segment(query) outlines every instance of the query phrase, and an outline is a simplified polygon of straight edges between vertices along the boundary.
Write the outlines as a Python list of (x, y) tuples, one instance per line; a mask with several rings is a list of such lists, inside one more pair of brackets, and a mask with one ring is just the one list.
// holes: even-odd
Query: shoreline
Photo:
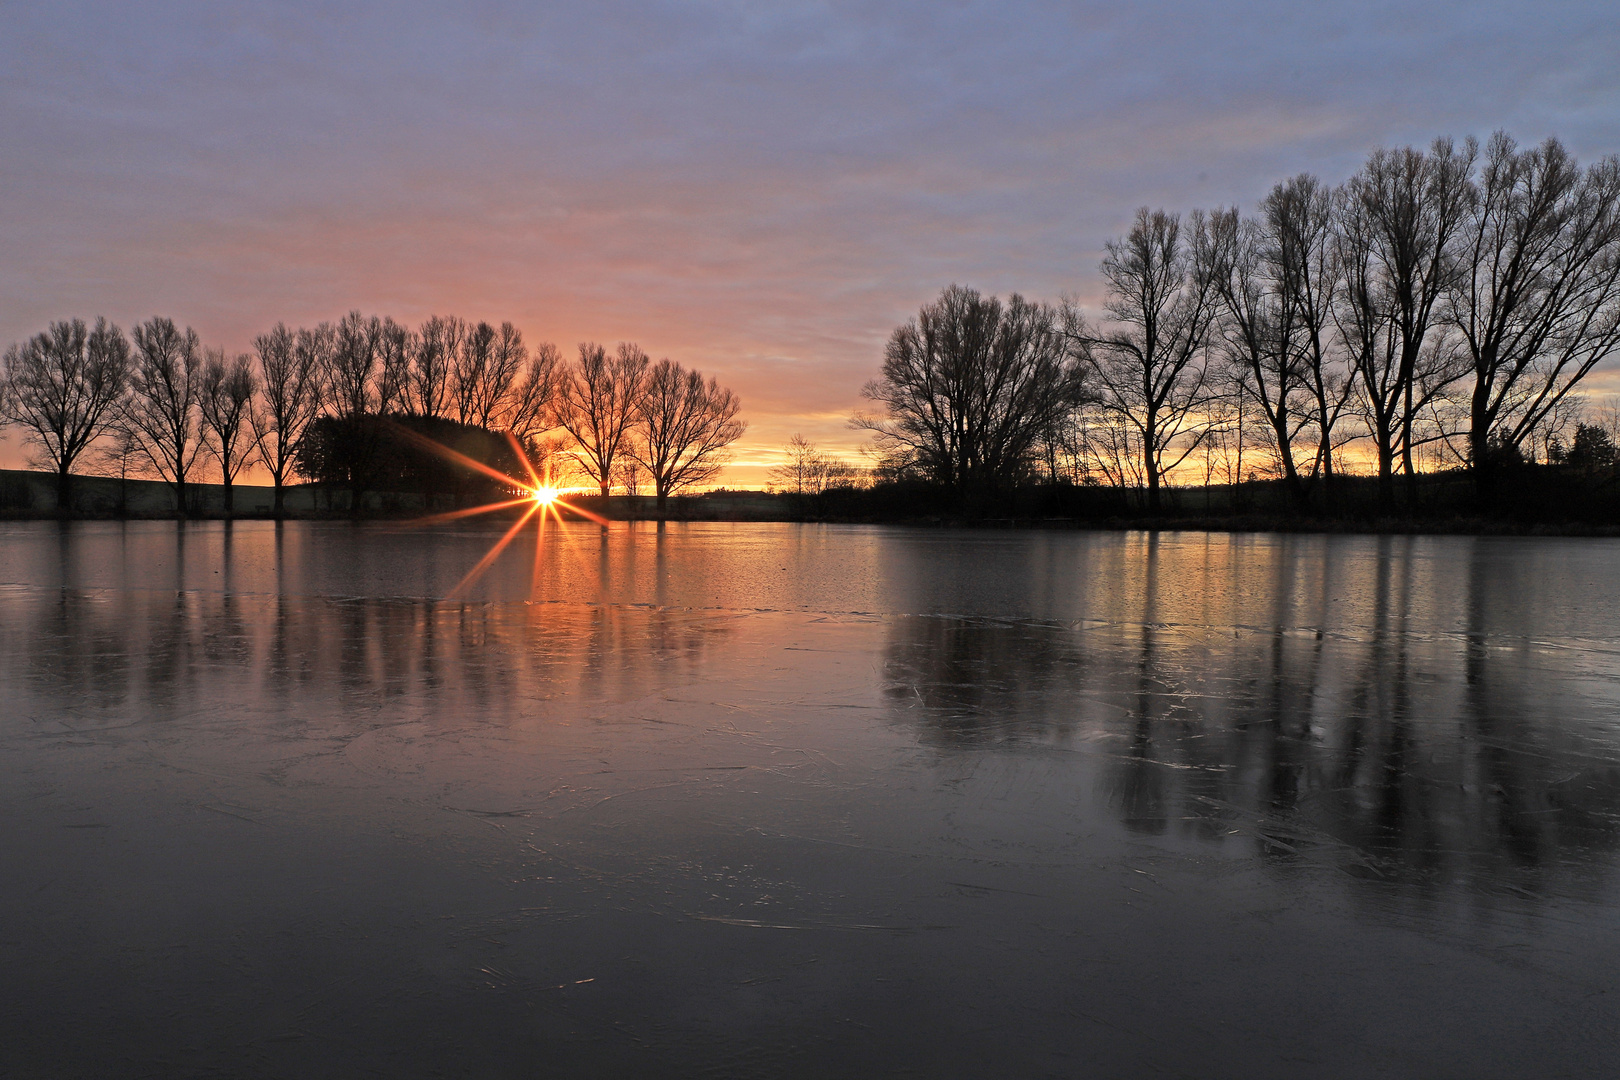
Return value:
[[(1172, 507), (1154, 515), (1132, 509), (1128, 492), (1104, 488), (1028, 489), (1010, 499), (1012, 512), (968, 513), (952, 509), (939, 492), (904, 486), (879, 491), (835, 489), (816, 496), (726, 489), (672, 496), (661, 515), (653, 495), (574, 494), (570, 499), (585, 511), (613, 521), (837, 524), (999, 530), (1175, 531), (1371, 535), (1620, 536), (1620, 516), (1606, 512), (1613, 492), (1595, 490), (1582, 500), (1573, 488), (1558, 493), (1566, 497), (1530, 503), (1516, 500), (1495, 516), (1468, 511), (1455, 476), (1427, 476), (1424, 497), (1412, 513), (1380, 513), (1366, 496), (1371, 481), (1361, 477), (1342, 487), (1344, 510), (1338, 513), (1285, 511), (1278, 489), (1261, 482), (1243, 488), (1173, 489), (1171, 500), (1214, 505), (1200, 513)], [(0, 521), (274, 521), (272, 487), (234, 484), (231, 495), (233, 512), (227, 514), (222, 484), (188, 483), (190, 514), (176, 514), (173, 486), (163, 481), (74, 475), (72, 514), (58, 514), (54, 473), (0, 469)], [(304, 483), (285, 487), (285, 521), (407, 522), (458, 508), (466, 501), (438, 497), (430, 511), (422, 493), (367, 493), (360, 514), (347, 509), (347, 493)], [(496, 511), (487, 516), (500, 522), (516, 515), (516, 511)], [(1585, 511), (1564, 516), (1566, 507)]]
[[(1620, 525), (1585, 522), (1528, 522), (1483, 518), (1452, 518), (1316, 519), (1247, 515), (1239, 517), (1173, 516), (1090, 519), (991, 517), (845, 517), (794, 515), (743, 515), (671, 512), (661, 517), (655, 514), (603, 514), (612, 523), (723, 524), (787, 524), (897, 527), (920, 530), (1033, 531), (1261, 533), (1312, 535), (1564, 537), (1620, 538)], [(181, 517), (174, 514), (81, 514), (64, 517), (49, 513), (19, 513), (0, 511), (0, 523), (24, 522), (89, 523), (130, 522), (223, 523), (275, 522), (279, 519), (268, 513), (206, 514)], [(278, 520), (292, 523), (411, 524), (425, 515), (374, 513), (359, 515), (307, 511), (287, 514)], [(458, 522), (461, 526), (481, 520), (507, 525), (516, 515), (495, 513)], [(587, 519), (564, 512), (569, 523), (585, 523)]]

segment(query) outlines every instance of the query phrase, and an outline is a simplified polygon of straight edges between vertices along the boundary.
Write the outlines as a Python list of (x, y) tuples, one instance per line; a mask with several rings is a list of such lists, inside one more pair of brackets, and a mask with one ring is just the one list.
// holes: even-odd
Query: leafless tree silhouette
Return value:
[(321, 374), (327, 367), (334, 337), (329, 324), (293, 332), (279, 322), (272, 331), (254, 340), (259, 363), (260, 389), (259, 401), (248, 415), (259, 459), (271, 474), (273, 485), (273, 513), (279, 519), (285, 516), (284, 488), (294, 469), (298, 447), (305, 431), (319, 411)]
[(665, 358), (649, 369), (636, 405), (636, 424), (629, 446), (631, 456), (645, 468), (653, 483), (659, 515), (665, 514), (669, 495), (713, 478), (727, 461), (727, 447), (744, 433), (747, 423), (736, 418), (741, 403), (733, 392), (720, 386), (712, 376), (706, 383), (700, 372), (687, 370)]
[(772, 482), (795, 495), (818, 494), (823, 488), (829, 460), (810, 442), (801, 434), (795, 433), (783, 449), (787, 459), (783, 464), (773, 467), (768, 474)]
[(446, 416), (452, 403), (452, 375), (466, 330), (464, 322), (455, 317), (433, 316), (423, 323), (417, 336), (411, 376), (409, 409), (417, 415), (433, 419)]
[(1127, 237), (1108, 243), (1101, 270), (1107, 289), (1105, 308), (1114, 326), (1078, 332), (1095, 360), (1102, 407), (1115, 416), (1129, 432), (1140, 459), (1150, 513), (1161, 510), (1160, 489), (1167, 474), (1196, 450), (1208, 427), (1202, 408), (1207, 376), (1206, 353), (1219, 307), (1219, 293), (1209, 257), (1208, 225), (1198, 211), (1189, 216), (1190, 240), (1184, 240), (1179, 216), (1141, 208)]
[(600, 344), (582, 343), (577, 364), (566, 370), (558, 380), (555, 419), (575, 441), (577, 458), (583, 471), (599, 485), (602, 496), (609, 494), (615, 476), (614, 467), (620, 455), (628, 450), (628, 434), (636, 419), (649, 365), (647, 354), (633, 344), (621, 343), (611, 358)]
[(129, 342), (117, 327), (98, 318), (92, 331), (79, 319), (53, 323), (43, 332), (4, 353), (4, 370), (0, 377), (0, 417), (24, 428), (24, 440), (36, 462), (56, 473), (58, 513), (65, 516), (72, 511), (72, 468), (86, 448), (117, 423), (129, 376), (131, 357)]
[(333, 330), (332, 346), (325, 356), (323, 379), (328, 412), (341, 419), (355, 418), (377, 413), (382, 403), (377, 377), (380, 340), (383, 328), (381, 320), (374, 316), (368, 319), (358, 311), (352, 311), (337, 323)]
[(418, 351), (416, 335), (390, 318), (384, 318), (376, 330), (376, 348), (378, 363), (376, 413), (381, 414), (406, 411), (410, 408), (410, 394), (413, 360)]
[(393, 324), (375, 316), (365, 317), (358, 311), (352, 311), (334, 326), (331, 349), (326, 355), (323, 388), (327, 411), (342, 431), (340, 460), (350, 494), (349, 512), (360, 513), (380, 430), (366, 418), (382, 414), (392, 403), (387, 395), (401, 390), (383, 370), (381, 362)]
[(137, 441), (141, 453), (162, 478), (174, 486), (177, 515), (188, 517), (187, 483), (203, 445), (198, 425), (198, 407), (202, 377), (202, 354), (197, 334), (189, 326), (182, 330), (169, 318), (155, 317), (133, 329), (134, 359), (130, 393), (124, 401), (121, 423)]
[(1266, 269), (1275, 280), (1286, 315), (1284, 336), (1306, 390), (1310, 426), (1315, 429), (1316, 445), (1309, 475), (1333, 478), (1337, 451), (1349, 438), (1341, 425), (1354, 388), (1336, 337), (1332, 310), (1341, 283), (1334, 242), (1335, 214), (1342, 197), (1310, 174), (1301, 174), (1276, 186), (1260, 206), (1266, 241), (1264, 256)]
[(1283, 480), (1296, 504), (1304, 504), (1307, 494), (1294, 457), (1295, 440), (1309, 422), (1307, 373), (1304, 354), (1296, 348), (1294, 298), (1269, 255), (1271, 240), (1260, 221), (1241, 218), (1235, 209), (1217, 211), (1209, 218), (1210, 273), (1223, 306), (1214, 337), (1226, 362), (1242, 370), (1243, 378), (1234, 384), (1251, 397), (1265, 421)]
[(563, 367), (561, 352), (552, 343), (540, 343), (529, 357), (522, 376), (514, 388), (509, 405), (504, 413), (506, 426), (525, 446), (554, 426), (553, 421), (556, 394)]
[[(496, 354), (499, 334), (494, 326), (481, 322), (468, 328), (454, 365), (452, 387), (457, 419), (463, 424), (486, 427), (499, 401), (502, 374)], [(507, 375), (508, 386), (511, 376)]]
[(1345, 282), (1338, 318), (1349, 346), (1363, 419), (1376, 447), (1381, 501), (1393, 505), (1395, 459), (1400, 457), (1410, 499), (1415, 498), (1416, 471), (1413, 460), (1421, 414), (1461, 373), (1439, 321), (1440, 305), (1458, 275), (1456, 240), (1467, 218), (1474, 191), (1468, 180), (1477, 150), (1471, 141), (1459, 150), (1450, 140), (1440, 139), (1425, 153), (1411, 148), (1375, 151), (1361, 171), (1349, 181), (1338, 237)]
[(960, 495), (995, 495), (1009, 487), (1031, 463), (1037, 441), (1081, 396), (1082, 372), (1055, 310), (1013, 294), (1006, 302), (954, 284), (890, 337), (881, 376), (864, 387), (861, 395), (883, 406), (883, 415), (856, 414), (852, 423), (873, 433), (884, 450), (901, 450), (938, 483)]
[(459, 420), (465, 424), (488, 429), (503, 427), (509, 418), (513, 391), (528, 362), (528, 353), (520, 332), (510, 323), (502, 323), (498, 328), (480, 322), (465, 335), (455, 369), (453, 383)]
[(1450, 317), (1462, 335), (1471, 371), (1468, 406), (1468, 456), (1483, 496), (1489, 489), (1492, 451), (1515, 451), (1593, 368), (1620, 346), (1620, 160), (1610, 157), (1584, 171), (1555, 138), (1526, 151), (1500, 131), (1490, 141), (1472, 205), (1459, 234), (1461, 269), (1450, 297)]
[(205, 444), (219, 464), (224, 492), (224, 511), (227, 518), (234, 515), (234, 484), (237, 476), (252, 459), (254, 443), (248, 438), (249, 418), (258, 387), (250, 355), (240, 354), (228, 362), (222, 350), (211, 350), (206, 354), (199, 394), (199, 407)]

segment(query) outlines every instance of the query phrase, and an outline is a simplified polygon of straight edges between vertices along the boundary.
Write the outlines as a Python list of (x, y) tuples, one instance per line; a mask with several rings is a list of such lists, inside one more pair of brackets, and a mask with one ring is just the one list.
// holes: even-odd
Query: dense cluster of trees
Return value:
[(1299, 506), (1310, 505), (1346, 467), (1365, 460), (1377, 474), (1380, 503), (1393, 508), (1402, 487), (1412, 501), (1423, 459), (1467, 466), (1483, 502), (1503, 469), (1521, 460), (1555, 458), (1579, 403), (1576, 387), (1620, 342), (1620, 160), (1610, 157), (1583, 169), (1556, 139), (1525, 149), (1500, 132), (1485, 147), (1439, 139), (1428, 149), (1377, 150), (1354, 177), (1336, 188), (1304, 174), (1278, 184), (1249, 216), (1230, 209), (1181, 215), (1142, 208), (1127, 235), (1108, 244), (1100, 270), (1106, 294), (1100, 319), (1069, 301), (1049, 307), (1014, 296), (1004, 303), (954, 285), (890, 337), (881, 374), (862, 393), (882, 409), (853, 421), (873, 434), (890, 473), (919, 475), (964, 497), (986, 497), (1031, 479), (1105, 483), (1143, 491), (1148, 510), (1160, 509), (1162, 487), (1181, 469), (1202, 463), (1205, 481), (1235, 454), (1281, 481)]
[(6, 352), (0, 386), (0, 418), (20, 428), (37, 464), (57, 473), (59, 508), (71, 507), (71, 474), (94, 448), (121, 472), (154, 475), (173, 485), (178, 512), (188, 509), (186, 488), (210, 462), (231, 506), (231, 489), (246, 467), (261, 464), (273, 482), (275, 515), (284, 514), (284, 490), (298, 475), (349, 491), (349, 506), (359, 509), (366, 491), (419, 490), (429, 497), (462, 492), (464, 476), (423, 448), (431, 442), (522, 477), (529, 465), (561, 487), (577, 477), (587, 479), (603, 493), (649, 480), (662, 511), (669, 495), (711, 479), (727, 460), (727, 447), (745, 431), (737, 396), (716, 382), (667, 359), (655, 363), (635, 345), (581, 345), (577, 362), (568, 363), (551, 343), (529, 348), (516, 327), (434, 316), (414, 330), (389, 319), (352, 312), (336, 322), (295, 329), (280, 325), (255, 339), (251, 355), (204, 349), (195, 331), (158, 316), (125, 333), (104, 320), (59, 322)]

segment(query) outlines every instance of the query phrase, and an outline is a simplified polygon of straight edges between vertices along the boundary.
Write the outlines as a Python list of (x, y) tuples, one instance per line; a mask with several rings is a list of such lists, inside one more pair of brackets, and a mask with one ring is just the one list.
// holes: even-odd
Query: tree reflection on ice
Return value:
[(1620, 818), (1620, 746), (1592, 703), (1582, 699), (1559, 664), (1562, 651), (1492, 623), (1492, 581), (1482, 560), (1472, 567), (1463, 633), (1410, 632), (1413, 562), (1390, 551), (1402, 542), (1388, 539), (1375, 570), (1366, 626), (1326, 628), (1292, 621), (1296, 598), (1280, 591), (1273, 597), (1277, 623), (1205, 625), (1159, 623), (1151, 562), (1144, 580), (1141, 622), (1064, 624), (945, 616), (906, 616), (889, 622), (884, 675), (892, 708), (935, 746), (969, 751), (1008, 742), (1079, 748), (1104, 760), (1098, 780), (1124, 826), (1149, 835), (1172, 831), (1213, 843), (1244, 843), (1274, 862), (1325, 861), (1365, 879), (1533, 896), (1589, 880), (1594, 856), (1614, 850)]

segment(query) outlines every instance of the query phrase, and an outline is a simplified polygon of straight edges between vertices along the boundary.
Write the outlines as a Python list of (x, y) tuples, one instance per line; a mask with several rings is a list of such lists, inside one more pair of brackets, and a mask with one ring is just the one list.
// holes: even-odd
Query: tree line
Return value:
[[(1232, 208), (1182, 214), (1142, 208), (1125, 236), (1108, 242), (1101, 263), (1103, 310), (1093, 317), (1072, 300), (1043, 305), (1014, 294), (1005, 301), (953, 285), (890, 336), (880, 376), (862, 390), (878, 408), (851, 421), (873, 435), (888, 475), (921, 477), (964, 498), (994, 499), (1021, 483), (1043, 480), (1109, 484), (1140, 491), (1150, 512), (1160, 511), (1165, 484), (1202, 460), (1207, 483), (1217, 454), (1249, 447), (1299, 508), (1325, 503), (1335, 478), (1362, 457), (1376, 474), (1380, 506), (1415, 503), (1423, 457), (1467, 467), (1478, 499), (1487, 505), (1502, 471), (1523, 460), (1560, 458), (1582, 380), (1620, 344), (1620, 158), (1583, 166), (1555, 139), (1525, 149), (1500, 131), (1485, 144), (1438, 139), (1427, 149), (1376, 149), (1355, 175), (1335, 188), (1306, 173), (1278, 183), (1249, 215)], [(1602, 435), (1594, 425), (1578, 428), (1588, 443)]]
[(125, 332), (106, 321), (62, 320), (5, 353), (0, 383), (0, 418), (20, 429), (35, 464), (56, 473), (59, 510), (72, 507), (72, 474), (92, 451), (119, 468), (154, 475), (172, 485), (178, 513), (187, 513), (187, 486), (209, 462), (225, 488), (227, 513), (242, 470), (257, 463), (271, 476), (276, 517), (285, 515), (285, 489), (299, 476), (348, 490), (350, 509), (360, 509), (365, 493), (413, 480), (429, 499), (460, 482), (427, 444), (435, 444), (522, 477), (531, 469), (559, 487), (574, 478), (588, 479), (605, 496), (616, 486), (637, 494), (644, 482), (652, 487), (661, 513), (670, 495), (713, 478), (727, 459), (728, 448), (746, 429), (735, 393), (667, 358), (654, 362), (639, 346), (584, 343), (571, 363), (549, 342), (530, 348), (516, 327), (435, 315), (416, 328), (355, 311), (334, 322), (294, 329), (281, 324), (254, 339), (252, 352), (233, 355), (203, 346), (194, 330), (157, 316)]

